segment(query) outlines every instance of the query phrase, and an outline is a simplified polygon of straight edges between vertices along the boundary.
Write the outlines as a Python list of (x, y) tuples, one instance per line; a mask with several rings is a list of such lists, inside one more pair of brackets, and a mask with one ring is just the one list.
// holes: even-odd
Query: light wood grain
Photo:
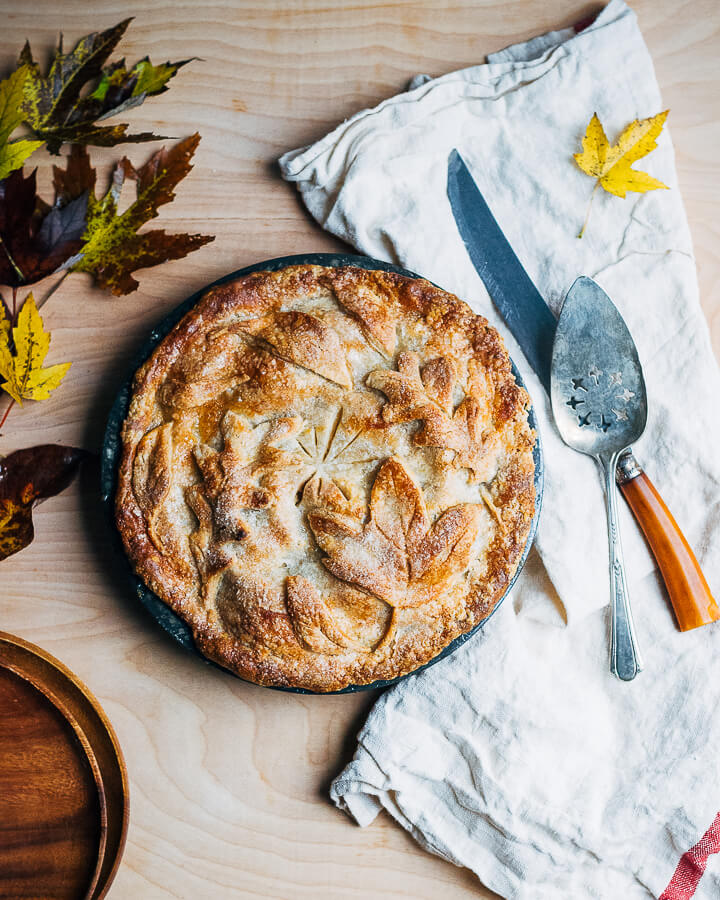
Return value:
[[(40, 644), (72, 667), (104, 704), (124, 748), (131, 780), (131, 825), (124, 859), (111, 898), (240, 898), (491, 897), (471, 875), (427, 854), (385, 816), (363, 831), (328, 804), (327, 785), (351, 752), (354, 738), (374, 696), (294, 697), (249, 686), (203, 666), (175, 646), (128, 597), (98, 506), (97, 471), (89, 466), (78, 484), (36, 511), (36, 543), (2, 564), (0, 627)], [(217, 241), (187, 259), (142, 273), (140, 290), (121, 301), (98, 293), (82, 275), (67, 280), (43, 311), (54, 334), (50, 361), (74, 360), (66, 382), (47, 402), (13, 410), (0, 443), (1, 452), (52, 440), (97, 449), (111, 400), (132, 353), (149, 328), (193, 290), (244, 264), (288, 253), (334, 249), (340, 245), (312, 224), (292, 189), (280, 180), (274, 162), (281, 152), (320, 137), (339, 120), (400, 90), (417, 71), (438, 74), (481, 61), (486, 53), (544, 30), (583, 19), (597, 5), (563, 0), (492, 2), (340, 2), (314, 5), (310, 0), (197, 2), (160, 0), (5, 2), (0, 44), (0, 67), (10, 64), (27, 36), (41, 59), (62, 27), (68, 44), (91, 29), (108, 27), (130, 13), (137, 17), (120, 48), (130, 61), (149, 53), (155, 61), (202, 56), (175, 79), (171, 91), (131, 113), (132, 126), (183, 136), (198, 128), (203, 137), (194, 169), (161, 219), (170, 228), (214, 232)], [(680, 181), (696, 247), (701, 293), (716, 351), (720, 351), (720, 169), (716, 151), (720, 143), (720, 8), (715, 0), (638, 0), (634, 6), (655, 61), (676, 147)], [(49, 159), (39, 157), (40, 181), (49, 184)], [(140, 162), (150, 148), (129, 146), (127, 155)], [(113, 160), (118, 151), (95, 151), (95, 160)]]

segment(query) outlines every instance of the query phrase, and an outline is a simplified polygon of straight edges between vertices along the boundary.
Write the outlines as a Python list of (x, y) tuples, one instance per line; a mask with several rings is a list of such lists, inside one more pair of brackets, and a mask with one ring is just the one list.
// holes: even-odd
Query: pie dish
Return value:
[(462, 301), (425, 281), (386, 271), (304, 264), (252, 274), (210, 289), (163, 340), (137, 374), (122, 437), (114, 514), (126, 551), (138, 575), (190, 628), (202, 654), (244, 678), (261, 684), (327, 691), (394, 678), (425, 664), (487, 617), (507, 588), (522, 558), (535, 512), (534, 434), (527, 420), (529, 398), (514, 376), (500, 335)]

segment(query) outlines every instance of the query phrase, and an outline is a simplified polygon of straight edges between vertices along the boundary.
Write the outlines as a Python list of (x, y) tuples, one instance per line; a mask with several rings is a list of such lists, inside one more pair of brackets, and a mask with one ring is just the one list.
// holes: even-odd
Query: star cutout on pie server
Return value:
[(592, 365), (588, 371), (588, 376), (594, 379), (596, 385), (600, 384), (599, 383), (599, 377), (604, 373), (596, 365)]

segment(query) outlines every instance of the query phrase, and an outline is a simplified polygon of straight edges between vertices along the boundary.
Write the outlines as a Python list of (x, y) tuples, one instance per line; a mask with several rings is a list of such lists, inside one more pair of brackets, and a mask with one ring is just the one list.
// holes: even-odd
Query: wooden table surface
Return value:
[[(131, 62), (149, 53), (155, 62), (201, 56), (177, 76), (170, 91), (129, 114), (134, 131), (154, 129), (177, 136), (202, 132), (196, 166), (158, 222), (172, 229), (215, 233), (217, 241), (186, 259), (140, 273), (140, 290), (124, 299), (103, 294), (81, 274), (68, 278), (42, 311), (54, 336), (49, 362), (74, 361), (66, 382), (48, 401), (13, 409), (0, 440), (0, 453), (46, 441), (99, 448), (108, 409), (135, 349), (153, 325), (190, 293), (228, 271), (273, 256), (340, 247), (308, 218), (291, 187), (280, 180), (274, 161), (284, 151), (317, 139), (345, 117), (396, 92), (417, 72), (440, 74), (482, 61), (486, 53), (551, 28), (574, 23), (599, 7), (576, 0), (466, 0), (381, 3), (363, 0), (317, 4), (309, 0), (172, 0), (96, 0), (91, 4), (77, 0), (4, 1), (0, 64), (9, 69), (26, 37), (41, 60), (61, 29), (67, 46), (89, 31), (110, 27), (128, 14), (136, 17), (120, 49)], [(422, 851), (401, 828), (382, 815), (372, 827), (360, 829), (328, 803), (328, 783), (352, 753), (354, 736), (377, 695), (302, 697), (256, 688), (203, 665), (177, 647), (128, 596), (99, 507), (96, 466), (88, 466), (78, 484), (37, 509), (35, 544), (1, 564), (0, 627), (43, 646), (75, 671), (103, 703), (123, 746), (131, 780), (131, 821), (125, 858), (110, 894), (112, 900), (143, 898), (491, 897), (472, 876)], [(715, 350), (720, 351), (720, 11), (716, 0), (637, 0), (634, 5), (655, 62), (675, 144), (680, 181), (695, 244), (702, 301), (711, 325)], [(49, 186), (50, 157), (37, 153), (40, 183)], [(125, 146), (131, 160), (142, 162), (154, 145)], [(107, 164), (122, 150), (93, 150), (93, 158)]]

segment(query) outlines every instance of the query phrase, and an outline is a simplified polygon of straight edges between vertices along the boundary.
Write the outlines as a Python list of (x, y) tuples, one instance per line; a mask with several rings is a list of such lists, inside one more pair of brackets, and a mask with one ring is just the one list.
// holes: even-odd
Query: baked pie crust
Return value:
[(425, 281), (382, 271), (300, 265), (273, 272), (258, 272), (210, 290), (159, 345), (138, 374), (124, 427), (115, 518), (136, 573), (191, 627), (200, 652), (241, 676), (261, 684), (329, 691), (403, 675), (424, 664), (489, 614), (512, 578), (527, 540), (535, 505), (533, 450), (535, 437), (526, 419), (530, 399), (514, 378), (500, 334), (463, 302)]

